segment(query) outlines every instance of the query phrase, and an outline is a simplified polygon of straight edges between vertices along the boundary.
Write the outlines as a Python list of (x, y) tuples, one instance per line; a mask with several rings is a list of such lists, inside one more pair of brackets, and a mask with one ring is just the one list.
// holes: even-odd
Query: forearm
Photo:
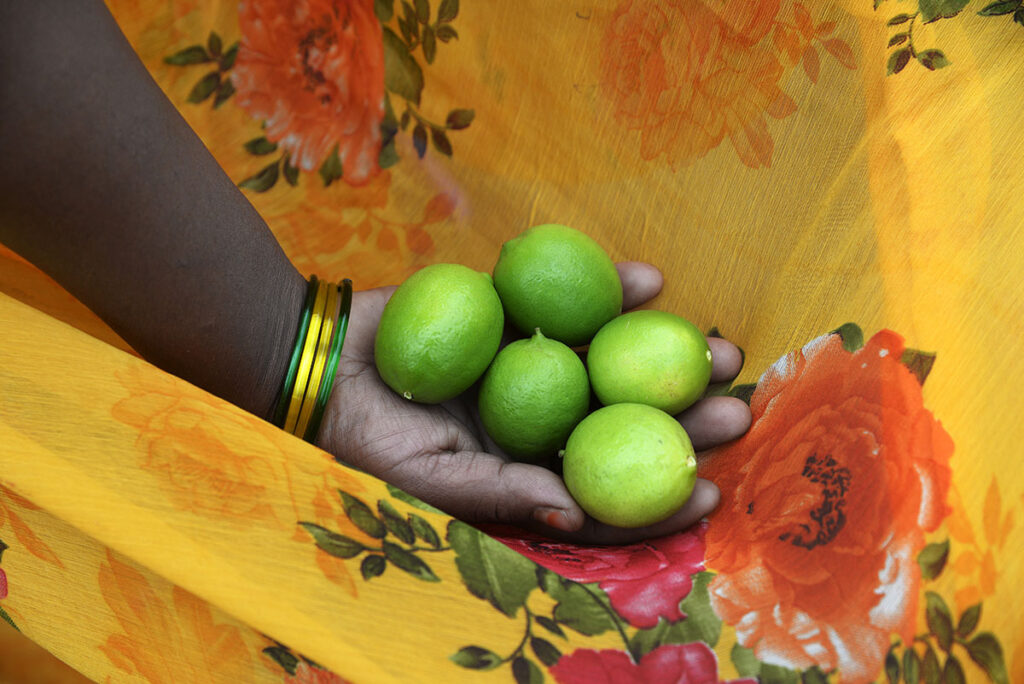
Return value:
[(101, 2), (44, 0), (0, 5), (0, 239), (48, 273), (93, 310), (149, 361), (259, 415), (269, 416), (295, 332), (304, 289), (303, 277), (293, 268), (266, 225), (154, 83)]

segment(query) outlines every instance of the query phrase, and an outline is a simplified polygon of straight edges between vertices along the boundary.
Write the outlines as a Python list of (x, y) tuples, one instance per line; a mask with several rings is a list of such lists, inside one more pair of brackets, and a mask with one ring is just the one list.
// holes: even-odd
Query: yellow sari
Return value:
[[(300, 271), (354, 280), (359, 289), (398, 282), (427, 263), (455, 262), (490, 271), (502, 242), (535, 223), (564, 222), (595, 236), (617, 260), (647, 260), (664, 269), (667, 287), (651, 306), (679, 313), (743, 346), (746, 366), (736, 383), (710, 390), (746, 399), (755, 417), (749, 435), (703, 459), (702, 471), (723, 489), (722, 505), (708, 521), (678, 536), (617, 549), (574, 548), (510, 531), (469, 527), (139, 359), (103, 324), (37, 270), (5, 250), (0, 266), (0, 618), (85, 676), (111, 682), (561, 681), (1024, 681), (1024, 544), (1024, 476), (1016, 460), (1024, 435), (1016, 389), (1022, 378), (1024, 203), (1019, 202), (1024, 21), (1021, 1), (614, 0), (595, 4), (437, 0), (252, 0), (229, 2), (107, 0), (109, 7), (152, 75), (269, 224)], [(4, 654), (8, 676), (27, 678), (39, 661)]]

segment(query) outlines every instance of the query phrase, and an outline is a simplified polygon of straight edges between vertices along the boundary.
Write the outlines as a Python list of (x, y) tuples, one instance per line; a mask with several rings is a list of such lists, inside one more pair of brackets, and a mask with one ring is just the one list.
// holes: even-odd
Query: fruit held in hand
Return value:
[(480, 417), (487, 432), (504, 451), (518, 460), (540, 462), (557, 453), (564, 445), (573, 428), (586, 416), (590, 400), (590, 390), (586, 369), (576, 353), (564, 344), (547, 338), (538, 330), (532, 338), (514, 341), (499, 352), (483, 377), (478, 398)]
[(588, 350), (587, 364), (593, 389), (601, 403), (607, 405), (628, 402), (646, 404), (676, 415), (701, 397), (709, 382), (712, 368), (712, 355), (705, 337), (697, 327), (677, 315), (662, 311), (640, 310), (616, 317), (598, 331)]
[(407, 399), (422, 403), (437, 403), (453, 398), (468, 389), (484, 372), (497, 352), (503, 331), (504, 317), (502, 306), (489, 275), (458, 264), (435, 264), (424, 268), (410, 276), (393, 294), (382, 313), (375, 341), (375, 361), (379, 374), (387, 385)]
[(511, 322), (524, 333), (530, 335), (538, 327), (545, 336), (572, 346), (587, 344), (599, 328), (621, 311), (623, 293), (618, 273), (612, 260), (599, 244), (580, 231), (559, 224), (547, 224), (530, 228), (518, 237), (504, 244), (494, 271), (494, 284)]
[(583, 509), (596, 520), (619, 527), (643, 527), (664, 520), (682, 507), (690, 497), (696, 481), (696, 458), (688, 435), (674, 418), (661, 410), (642, 404), (621, 403), (601, 408), (580, 422), (569, 438), (563, 457), (563, 476), (568, 490)]

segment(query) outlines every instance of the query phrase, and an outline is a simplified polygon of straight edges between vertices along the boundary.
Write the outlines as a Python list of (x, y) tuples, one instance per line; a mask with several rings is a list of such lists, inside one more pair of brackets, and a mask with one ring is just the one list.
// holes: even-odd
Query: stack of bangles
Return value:
[(338, 285), (321, 281), (315, 275), (310, 278), (304, 306), (299, 322), (295, 345), (274, 415), (273, 424), (312, 443), (316, 437), (333, 384), (347, 328), (352, 298), (352, 282), (346, 278)]

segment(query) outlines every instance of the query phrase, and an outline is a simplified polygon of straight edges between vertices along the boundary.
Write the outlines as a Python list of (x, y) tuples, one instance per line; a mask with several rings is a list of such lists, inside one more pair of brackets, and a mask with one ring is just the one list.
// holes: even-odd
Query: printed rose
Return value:
[(855, 353), (846, 352), (838, 335), (824, 335), (778, 361), (761, 379), (750, 401), (754, 423), (744, 439), (715, 451), (700, 474), (718, 483), (723, 499), (707, 533), (707, 564), (719, 573), (709, 585), (713, 610), (736, 628), (738, 641), (765, 662), (802, 670), (816, 664), (825, 672), (838, 667), (844, 682), (871, 681), (879, 670), (894, 631), (910, 644), (917, 614), (920, 573), (915, 557), (925, 543), (924, 532), (936, 529), (947, 512), (945, 502), (950, 480), (951, 439), (922, 403), (921, 385), (900, 359), (904, 351), (902, 337), (883, 330)]
[[(603, 683), (630, 684), (711, 684), (719, 682), (717, 660), (714, 653), (705, 643), (667, 645), (656, 648), (641, 659), (639, 664), (635, 664), (625, 652), (612, 650), (579, 650), (564, 656), (550, 670), (556, 681), (565, 684), (594, 684)], [(755, 684), (755, 679), (733, 680), (733, 684)]]
[(628, 0), (619, 5), (605, 33), (601, 58), (601, 89), (612, 102), (617, 120), (629, 129), (641, 131), (640, 154), (647, 161), (664, 154), (672, 169), (693, 163), (717, 147), (728, 137), (743, 163), (754, 168), (770, 166), (774, 145), (764, 117), (784, 118), (795, 111), (795, 103), (778, 86), (784, 69), (765, 40), (778, 11), (778, 0), (741, 3), (731, 0), (715, 10), (700, 1), (662, 0)]
[(556, 542), (541, 537), (519, 532), (514, 536), (499, 536), (500, 541), (537, 563), (571, 580), (586, 583), (597, 582), (606, 593), (615, 611), (632, 625), (641, 628), (656, 627), (660, 616), (671, 622), (685, 618), (679, 606), (692, 588), (691, 575), (703, 569), (705, 525), (699, 525), (686, 532), (627, 546), (589, 547)]
[(239, 23), (242, 39), (232, 76), (238, 104), (254, 117), (265, 121), (265, 135), (289, 153), (292, 164), (307, 172), (317, 169), (337, 145), (345, 182), (359, 186), (379, 172), (378, 160), (381, 144), (380, 124), (384, 114), (384, 59), (381, 27), (373, 12), (373, 0), (347, 0), (335, 3), (329, 0), (244, 0), (239, 6)]
[(204, 681), (251, 682), (253, 663), (247, 635), (252, 629), (226, 616), (198, 597), (145, 570), (107, 548), (105, 561), (100, 562), (95, 584), (114, 619), (107, 619), (106, 640), (95, 647), (106, 656), (115, 670), (104, 681), (130, 681), (164, 684)]
[[(210, 395), (184, 388), (174, 378), (150, 377), (131, 371), (120, 378), (130, 395), (113, 406), (112, 417), (139, 431), (137, 442), (140, 454), (139, 466), (154, 476), (174, 504), (182, 510), (212, 516), (245, 520), (251, 519), (276, 520), (271, 498), (267, 493), (267, 483), (279, 478), (272, 454), (280, 449), (275, 443), (281, 431), (251, 415), (223, 409)], [(231, 434), (246, 434), (250, 438), (244, 443), (231, 439)]]

